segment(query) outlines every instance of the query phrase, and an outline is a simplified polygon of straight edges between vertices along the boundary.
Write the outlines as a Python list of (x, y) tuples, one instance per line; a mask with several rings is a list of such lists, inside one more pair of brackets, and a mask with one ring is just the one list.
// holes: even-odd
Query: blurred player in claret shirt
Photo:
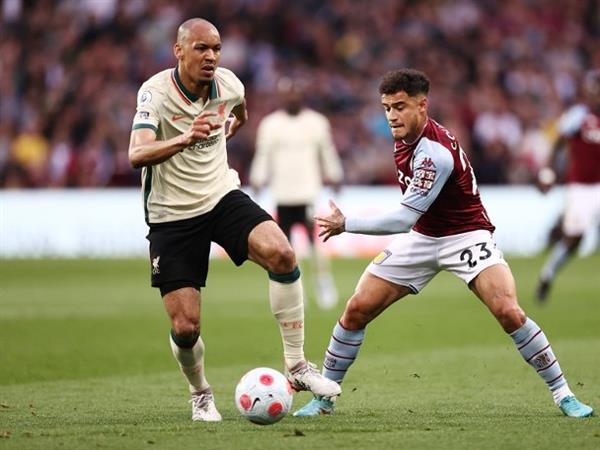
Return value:
[[(323, 374), (341, 384), (347, 371), (356, 358), (364, 338), (366, 326), (393, 303), (409, 294), (418, 294), (439, 271), (448, 271), (459, 277), (487, 307), (513, 341), (523, 357), (536, 371), (551, 391), (554, 401), (564, 414), (571, 417), (584, 417), (592, 415), (593, 409), (578, 401), (571, 391), (546, 336), (539, 326), (524, 313), (517, 301), (515, 283), (509, 267), (493, 239), (494, 228), (481, 202), (473, 170), (457, 139), (445, 128), (427, 116), (429, 81), (425, 74), (416, 70), (404, 69), (390, 72), (383, 77), (379, 89), (382, 104), (395, 141), (394, 155), (402, 195), (397, 209), (384, 215), (373, 217), (346, 217), (332, 201), (330, 215), (316, 218), (325, 240), (344, 232), (367, 234), (401, 234), (367, 267), (334, 330), (325, 355)], [(312, 416), (334, 412), (335, 398), (316, 397), (294, 414), (298, 416)]]
[(559, 136), (554, 144), (546, 167), (541, 169), (538, 177), (539, 187), (545, 194), (556, 181), (555, 169), (557, 164), (557, 157), (564, 148), (568, 150), (565, 184), (566, 182), (566, 207), (562, 227), (562, 237), (552, 248), (549, 256), (540, 274), (536, 297), (541, 302), (545, 302), (557, 273), (577, 250), (585, 232), (600, 225), (600, 70), (595, 70), (587, 73), (584, 79), (583, 90), (586, 102), (574, 105), (561, 116), (558, 125)]

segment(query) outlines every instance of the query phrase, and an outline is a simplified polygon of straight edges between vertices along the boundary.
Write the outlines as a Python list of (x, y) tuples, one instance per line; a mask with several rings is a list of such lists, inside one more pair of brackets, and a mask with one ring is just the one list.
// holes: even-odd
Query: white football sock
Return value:
[(288, 274), (276, 274), (269, 272), (269, 294), (271, 309), (279, 324), (283, 345), (285, 362), (288, 368), (292, 368), (298, 363), (304, 360), (304, 312), (303, 289), (299, 270), (296, 266), (296, 269)]
[(181, 370), (189, 384), (190, 392), (200, 392), (210, 387), (205, 377), (204, 370), (204, 351), (205, 349), (203, 341), (199, 335), (192, 347), (187, 348), (179, 346), (175, 341), (171, 333), (170, 339), (170, 343), (173, 354), (179, 365)]
[(535, 369), (540, 377), (544, 380), (552, 393), (555, 403), (559, 404), (562, 399), (567, 396), (573, 395), (569, 388), (556, 357), (544, 333), (538, 325), (532, 320), (528, 318), (522, 327), (510, 334), (516, 345), (518, 350), (527, 363)]
[(562, 266), (568, 261), (570, 254), (566, 245), (561, 239), (553, 247), (550, 254), (543, 267), (540, 274), (540, 278), (545, 281), (552, 281)]

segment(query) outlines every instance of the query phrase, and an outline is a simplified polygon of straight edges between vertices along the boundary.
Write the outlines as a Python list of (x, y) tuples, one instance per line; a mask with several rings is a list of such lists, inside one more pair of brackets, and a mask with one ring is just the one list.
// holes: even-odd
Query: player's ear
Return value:
[(428, 100), (427, 96), (423, 95), (419, 101), (418, 104), (420, 110), (422, 111), (426, 111), (428, 106)]
[(176, 58), (179, 60), (181, 59), (182, 51), (181, 43), (177, 42), (173, 45), (173, 52)]

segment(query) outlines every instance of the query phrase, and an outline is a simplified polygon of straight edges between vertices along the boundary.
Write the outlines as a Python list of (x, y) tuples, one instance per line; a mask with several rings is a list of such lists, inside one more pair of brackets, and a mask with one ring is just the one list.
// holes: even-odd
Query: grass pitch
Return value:
[[(168, 324), (158, 292), (148, 287), (147, 261), (0, 261), (0, 449), (176, 448), (228, 449), (439, 448), (600, 448), (600, 423), (598, 417), (582, 420), (566, 419), (553, 404), (545, 386), (518, 353), (492, 317), (459, 280), (441, 273), (420, 295), (408, 297), (392, 307), (370, 326), (360, 356), (347, 377), (336, 415), (311, 419), (286, 418), (274, 426), (260, 427), (245, 421), (238, 415), (233, 402), (234, 386), (245, 371), (262, 365), (282, 369), (279, 333), (268, 306), (266, 275), (250, 262), (238, 270), (229, 261), (212, 261), (207, 288), (203, 292), (203, 337), (207, 346), (207, 374), (225, 422), (218, 424), (191, 423), (186, 386), (169, 351)], [(573, 261), (563, 272), (548, 304), (541, 308), (531, 299), (540, 259), (510, 260), (518, 284), (522, 307), (546, 330), (571, 386), (580, 398), (600, 410), (600, 254)], [(311, 298), (307, 309), (306, 354), (320, 365), (330, 333), (343, 305), (328, 313), (318, 310)], [(366, 261), (336, 260), (333, 264), (340, 293), (345, 299), (350, 295)], [(306, 393), (295, 395), (294, 410), (310, 399)], [(306, 291), (311, 296), (310, 271), (305, 271)]]

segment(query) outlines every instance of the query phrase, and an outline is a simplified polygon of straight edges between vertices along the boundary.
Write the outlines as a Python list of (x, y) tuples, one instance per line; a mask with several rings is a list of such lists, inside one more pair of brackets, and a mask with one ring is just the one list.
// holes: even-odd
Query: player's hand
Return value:
[(228, 130), (226, 136), (226, 140), (228, 140), (236, 134), (240, 127), (241, 127), (242, 123), (237, 117), (233, 116), (232, 120), (229, 123)]
[(537, 181), (536, 185), (539, 190), (545, 195), (554, 185), (556, 181), (556, 175), (554, 171), (549, 167), (543, 167), (538, 173)]
[(346, 217), (332, 200), (329, 200), (329, 204), (331, 212), (328, 216), (324, 217), (315, 216), (315, 220), (320, 228), (319, 237), (323, 237), (323, 243), (333, 236), (341, 234), (345, 231), (345, 223)]
[(214, 112), (204, 112), (195, 118), (189, 128), (182, 136), (182, 144), (189, 146), (203, 139), (207, 139), (213, 130), (221, 128), (222, 124), (218, 123), (213, 119), (218, 115)]

